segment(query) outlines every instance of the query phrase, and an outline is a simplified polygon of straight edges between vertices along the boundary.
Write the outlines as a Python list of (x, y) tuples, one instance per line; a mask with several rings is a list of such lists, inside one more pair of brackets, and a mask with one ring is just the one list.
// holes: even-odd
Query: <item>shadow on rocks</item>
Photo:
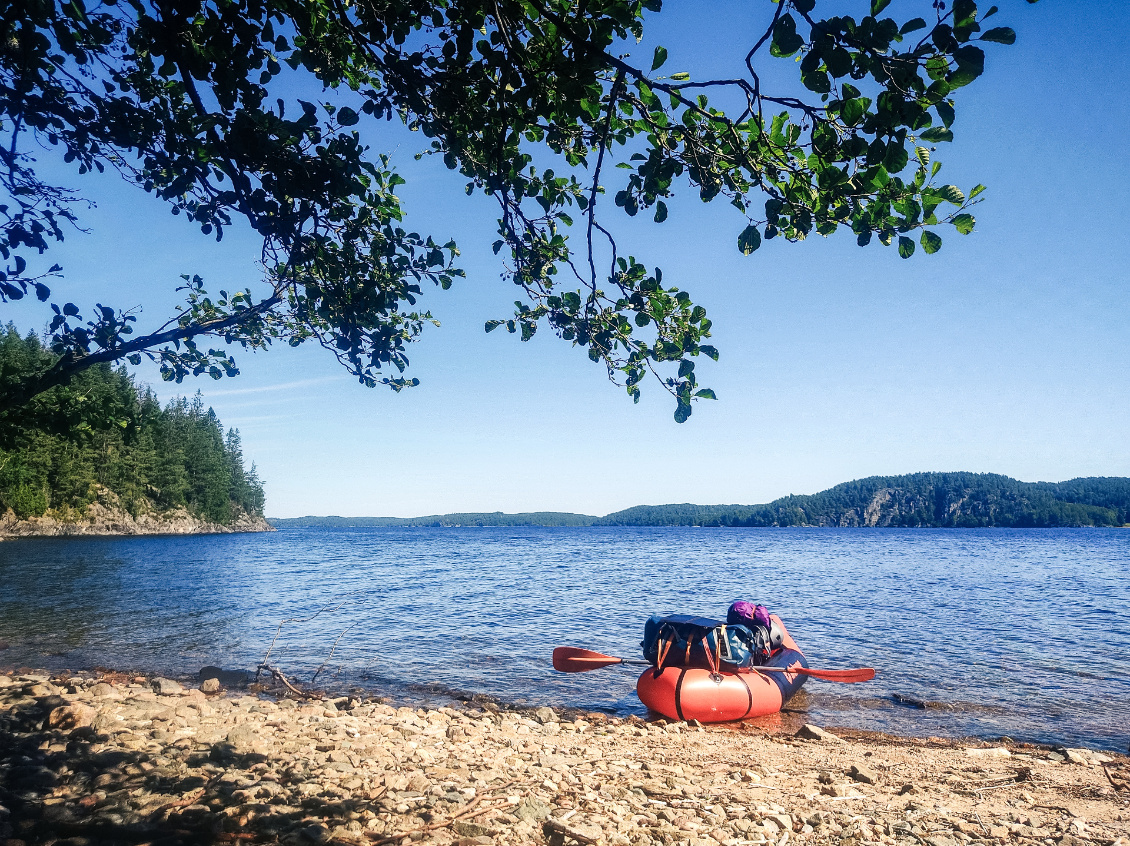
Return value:
[(75, 728), (50, 726), (62, 697), (22, 695), (0, 712), (0, 843), (15, 846), (52, 843), (56, 846), (111, 846), (115, 844), (207, 844), (274, 839), (281, 831), (291, 829), (307, 811), (299, 808), (267, 810), (252, 822), (236, 814), (238, 783), (254, 767), (262, 769), (268, 760), (265, 755), (239, 752), (227, 744), (204, 745), (191, 742), (170, 748), (128, 749), (106, 743), (110, 738), (88, 725)]

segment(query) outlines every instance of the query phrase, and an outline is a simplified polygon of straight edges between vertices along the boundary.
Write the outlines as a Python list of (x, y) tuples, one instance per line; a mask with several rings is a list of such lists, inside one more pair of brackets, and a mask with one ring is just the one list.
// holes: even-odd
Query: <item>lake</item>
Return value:
[(876, 667), (879, 676), (871, 683), (848, 685), (811, 680), (790, 706), (789, 720), (910, 735), (997, 737), (1126, 751), (1130, 736), (1130, 531), (1114, 529), (1040, 530), (581, 528), (370, 528), (362, 529), (288, 529), (269, 534), (113, 539), (33, 539), (0, 544), (0, 665), (82, 669), (100, 666), (194, 676), (201, 667), (254, 668), (270, 652), (269, 662), (300, 681), (342, 689), (361, 687), (405, 703), (428, 703), (482, 694), (513, 702), (582, 707), (618, 714), (646, 714), (634, 693), (635, 673), (621, 666), (570, 676), (552, 671), (549, 653), (560, 644), (638, 659), (644, 619), (652, 612), (723, 616), (732, 599), (758, 600), (780, 615), (814, 668)]

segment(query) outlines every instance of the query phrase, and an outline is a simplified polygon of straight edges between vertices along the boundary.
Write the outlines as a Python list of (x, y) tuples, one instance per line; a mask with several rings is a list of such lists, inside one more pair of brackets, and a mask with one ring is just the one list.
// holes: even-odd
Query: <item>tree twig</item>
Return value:
[[(436, 822), (423, 827), (391, 835), (380, 835), (372, 834), (368, 835), (373, 841), (373, 846), (399, 841), (416, 834), (434, 831), (450, 826), (457, 822), (463, 821), (509, 806), (510, 801), (478, 808), (474, 808), (486, 797), (486, 794), (479, 794), (458, 813), (449, 819)], [(496, 793), (505, 789), (514, 783), (513, 779), (491, 790), (491, 792)]]

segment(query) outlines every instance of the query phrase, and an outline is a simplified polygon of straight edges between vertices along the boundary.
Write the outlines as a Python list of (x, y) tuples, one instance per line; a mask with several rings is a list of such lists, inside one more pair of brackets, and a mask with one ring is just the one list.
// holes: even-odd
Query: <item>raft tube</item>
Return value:
[[(738, 672), (713, 673), (707, 669), (670, 666), (658, 671), (650, 667), (642, 673), (637, 682), (637, 691), (640, 701), (651, 710), (670, 718), (684, 721), (694, 719), (706, 723), (734, 721), (776, 713), (804, 684), (806, 676), (781, 673), (758, 673), (756, 667)], [(786, 667), (796, 665), (807, 668), (807, 661), (777, 616), (773, 615), (783, 633), (783, 650), (767, 662), (767, 666)]]

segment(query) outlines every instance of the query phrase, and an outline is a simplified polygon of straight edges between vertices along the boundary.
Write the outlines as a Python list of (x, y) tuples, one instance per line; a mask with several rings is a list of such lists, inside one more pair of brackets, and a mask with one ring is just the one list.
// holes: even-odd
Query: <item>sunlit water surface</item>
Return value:
[[(552, 647), (571, 644), (636, 659), (644, 618), (653, 612), (720, 616), (737, 597), (757, 600), (779, 613), (814, 667), (874, 666), (879, 676), (872, 683), (851, 685), (811, 681), (791, 706), (794, 720), (911, 735), (1008, 737), (1126, 751), (1130, 731), (1130, 530), (986, 530), (381, 528), (377, 529), (290, 529), (271, 534), (127, 539), (43, 539), (0, 542), (0, 661), (0, 665), (80, 669), (101, 666), (191, 675), (206, 665), (251, 669), (264, 659), (302, 681), (340, 687), (359, 686), (411, 703), (484, 693), (507, 701), (591, 708), (622, 714), (643, 714), (630, 669), (614, 667), (577, 675), (557, 674), (549, 666)], [(900, 704), (899, 699), (930, 704), (924, 709)]]

